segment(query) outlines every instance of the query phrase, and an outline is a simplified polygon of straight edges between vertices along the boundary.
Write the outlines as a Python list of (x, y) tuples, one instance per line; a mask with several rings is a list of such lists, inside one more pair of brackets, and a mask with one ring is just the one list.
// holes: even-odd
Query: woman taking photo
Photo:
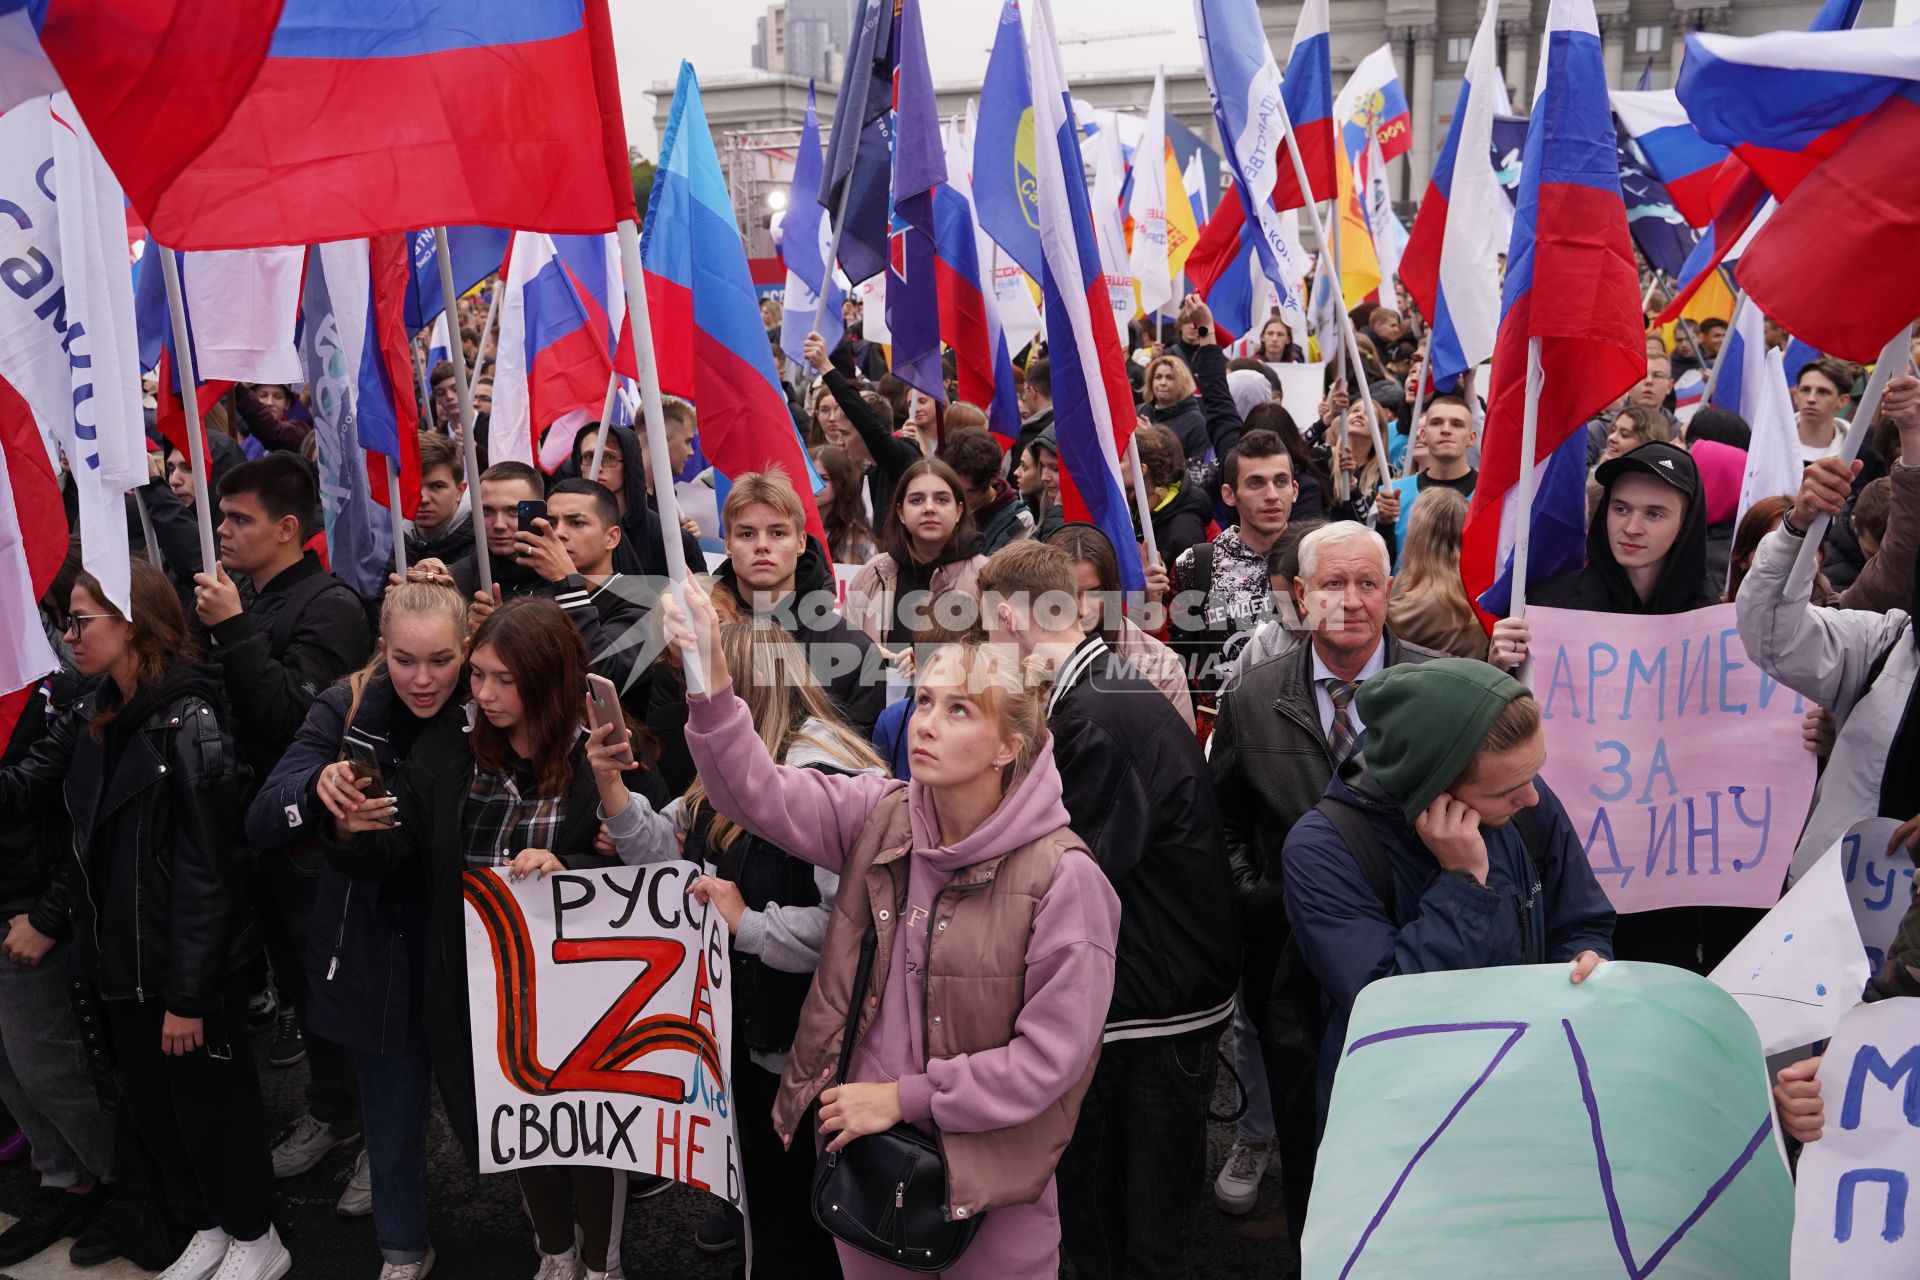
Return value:
[(161, 570), (137, 560), (130, 567), (132, 622), (107, 600), (96, 578), (82, 572), (73, 587), (67, 636), (76, 669), (101, 683), (54, 726), (22, 763), (0, 771), (0, 811), (23, 814), (64, 802), (72, 825), (72, 856), (62, 871), (71, 906), (76, 957), (103, 1010), (122, 1104), (158, 1164), (174, 1216), (196, 1233), (162, 1280), (204, 1280), (218, 1272), (247, 1280), (275, 1280), (291, 1270), (291, 1259), (271, 1223), (273, 1184), (266, 1126), (247, 1030), (248, 963), (260, 948), (252, 917), (249, 857), (238, 822), (248, 777), (216, 715), (221, 677), (195, 664), (196, 649), (177, 595)]
[[(431, 1077), (423, 1015), (427, 912), (424, 882), (415, 874), (358, 883), (330, 864), (318, 877), (309, 956), (310, 1022), (319, 1033), (353, 1053), (358, 1074), (365, 1145), (337, 1209), (344, 1216), (372, 1215), (383, 1264), (379, 1280), (423, 1280), (435, 1266), (426, 1221), (426, 1132)], [(390, 587), (381, 607), (379, 649), (369, 665), (324, 692), (247, 812), (247, 840), (266, 857), (328, 829), (335, 840), (392, 828), (394, 781), (406, 770), (415, 746), (435, 727), (464, 727), (462, 676), (467, 633), (465, 604), (455, 590), (423, 582)]]
[[(1092, 1075), (1113, 984), (1119, 901), (1081, 841), (1070, 832), (1045, 725), (1044, 693), (1007, 654), (984, 645), (952, 644), (928, 655), (918, 680), (910, 729), (913, 782), (788, 767), (775, 763), (731, 684), (724, 647), (713, 643), (715, 615), (697, 586), (688, 592), (695, 618), (668, 604), (668, 643), (705, 655), (713, 693), (690, 697), (688, 741), (715, 811), (786, 852), (841, 876), (834, 912), (782, 1077), (773, 1123), (789, 1143), (814, 1102), (829, 1152), (903, 1122), (937, 1135), (946, 1175), (946, 1219), (978, 1221), (977, 1234), (946, 1275), (1004, 1280), (1052, 1280), (1059, 1270), (1059, 1226), (1053, 1173)], [(837, 1072), (863, 940), (872, 927), (871, 978), (859, 1007), (849, 1068)], [(911, 1274), (841, 1242), (842, 1271), (855, 1280)]]
[(846, 617), (887, 649), (897, 652), (909, 646), (929, 600), (954, 590), (977, 598), (977, 578), (985, 557), (978, 554), (979, 540), (964, 501), (960, 478), (945, 462), (925, 458), (903, 471), (880, 533), (880, 551), (862, 567), (848, 588)]
[[(588, 658), (578, 633), (558, 606), (545, 599), (512, 600), (489, 616), (474, 635), (468, 663), (473, 715), (470, 733), (459, 716), (437, 717), (423, 728), (392, 786), (391, 824), (347, 823), (329, 856), (355, 879), (417, 883), (426, 904), (425, 1017), (425, 1047), (450, 1120), (472, 1167), (477, 1169), (477, 1140), (462, 882), (466, 871), (503, 866), (515, 879), (578, 867), (618, 865), (594, 849), (604, 820), (619, 852), (618, 820), (630, 804), (656, 804), (665, 797), (650, 763), (623, 776), (623, 749), (607, 747), (608, 727), (585, 732)], [(579, 1280), (610, 1280), (621, 1275), (618, 1230), (626, 1196), (626, 1174), (602, 1168), (538, 1166), (516, 1172), (541, 1253), (536, 1280)], [(645, 797), (628, 795), (629, 784), (647, 788)]]

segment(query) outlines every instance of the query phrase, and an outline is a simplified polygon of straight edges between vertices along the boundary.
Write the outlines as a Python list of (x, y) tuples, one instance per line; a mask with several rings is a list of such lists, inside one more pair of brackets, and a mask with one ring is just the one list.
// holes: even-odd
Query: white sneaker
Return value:
[(436, 1259), (433, 1249), (429, 1246), (426, 1256), (418, 1262), (406, 1263), (384, 1263), (378, 1280), (425, 1280), (431, 1272)]
[(346, 1186), (336, 1205), (337, 1214), (344, 1217), (365, 1217), (372, 1213), (372, 1187), (369, 1158), (364, 1148), (358, 1156)]
[(586, 1280), (626, 1280), (622, 1266), (616, 1266), (606, 1271), (597, 1271), (590, 1269), (586, 1270), (585, 1275)]
[(155, 1280), (208, 1280), (219, 1268), (232, 1240), (223, 1229), (218, 1227), (197, 1232), (174, 1263), (161, 1273)]
[(541, 1255), (541, 1264), (533, 1280), (584, 1280), (586, 1273), (577, 1245), (561, 1255)]
[(291, 1257), (278, 1237), (276, 1229), (270, 1225), (268, 1232), (253, 1241), (233, 1240), (214, 1280), (279, 1280), (291, 1270)]
[(1219, 1208), (1230, 1214), (1241, 1215), (1250, 1211), (1258, 1200), (1259, 1187), (1268, 1165), (1271, 1152), (1271, 1141), (1255, 1143), (1237, 1139), (1214, 1185), (1214, 1197)]

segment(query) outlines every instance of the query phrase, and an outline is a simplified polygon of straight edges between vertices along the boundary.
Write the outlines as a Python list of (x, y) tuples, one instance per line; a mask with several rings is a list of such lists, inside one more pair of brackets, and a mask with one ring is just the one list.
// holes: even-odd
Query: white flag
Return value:
[(1763, 362), (1752, 360), (1752, 353), (1764, 349), (1764, 321), (1757, 307), (1746, 303), (1739, 310), (1751, 314), (1760, 333), (1759, 341), (1747, 344), (1748, 365), (1758, 365), (1756, 377), (1746, 381), (1751, 397), (1742, 404), (1752, 416), (1751, 432), (1735, 525), (1755, 502), (1770, 496), (1792, 496), (1798, 492), (1803, 469), (1796, 418), (1786, 380), (1783, 351), (1769, 348)]
[(1151, 317), (1174, 299), (1169, 257), (1167, 202), (1170, 196), (1185, 199), (1185, 191), (1168, 193), (1166, 178), (1165, 80), (1163, 71), (1157, 72), (1141, 141), (1136, 149), (1129, 212), (1135, 226), (1129, 267), (1138, 287), (1138, 299), (1141, 310)]
[(242, 250), (188, 252), (182, 266), (182, 285), (193, 324), (197, 376), (203, 381), (296, 384), (304, 377), (294, 340), (306, 246), (277, 246)]
[(1120, 199), (1127, 171), (1117, 121), (1110, 117), (1089, 142), (1094, 169), (1094, 178), (1090, 195), (1101, 269), (1123, 352), (1128, 347), (1128, 326), (1134, 312), (1133, 278), (1128, 259)]
[(11, 264), (0, 298), (0, 376), (14, 385), (28, 405), (56, 464), (69, 472), (76, 496), (87, 571), (97, 577), (110, 604), (129, 611), (129, 550), (124, 495), (148, 479), (123, 194), (65, 94), (24, 103), (0, 119), (0, 193), (11, 205), (0, 222), (0, 260)]

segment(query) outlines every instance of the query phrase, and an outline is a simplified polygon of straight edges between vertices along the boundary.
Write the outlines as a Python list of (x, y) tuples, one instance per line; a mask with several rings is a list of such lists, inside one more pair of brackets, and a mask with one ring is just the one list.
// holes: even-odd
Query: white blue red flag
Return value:
[(1673, 90), (1653, 91), (1617, 91), (1610, 96), (1619, 123), (1634, 140), (1652, 172), (1672, 198), (1675, 207), (1693, 227), (1705, 227), (1712, 221), (1712, 182), (1730, 152), (1724, 147), (1709, 142), (1698, 133)]
[[(810, 81), (807, 107), (798, 147), (788, 202), (781, 225), (780, 253), (787, 271), (780, 346), (791, 361), (802, 364), (804, 342), (819, 312), (820, 333), (830, 351), (837, 347), (843, 334), (842, 306), (845, 295), (827, 266), (831, 229), (818, 200), (822, 171), (822, 153), (814, 90)], [(829, 295), (823, 314), (818, 306), (823, 289)]]
[(1009, 443), (1018, 437), (1020, 413), (1014, 389), (1010, 343), (1002, 323), (997, 296), (987, 272), (995, 248), (975, 219), (969, 175), (972, 152), (960, 130), (950, 132), (947, 144), (948, 181), (936, 195), (936, 243), (941, 284), (941, 325), (943, 339), (954, 352), (959, 398), (986, 410), (989, 429)]
[[(1745, 39), (1692, 35), (1677, 91), (1704, 137), (1728, 145), (1781, 203), (1741, 257), (1740, 287), (1775, 321), (1823, 349), (1853, 360), (1872, 360), (1890, 337), (1920, 312), (1920, 285), (1912, 272), (1887, 266), (1911, 261), (1920, 246), (1920, 168), (1909, 162), (1920, 115), (1920, 27), (1798, 33), (1780, 32)], [(1809, 246), (1817, 246), (1818, 270), (1810, 270)]]
[(1048, 0), (1034, 0), (1032, 42), (1034, 125), (1043, 301), (1060, 458), (1063, 508), (1068, 519), (1089, 521), (1102, 529), (1117, 550), (1124, 590), (1144, 590), (1144, 575), (1134, 548), (1138, 545), (1122, 484), (1119, 458), (1131, 440), (1135, 417), (1133, 398), (1102, 275), (1081, 156), (1080, 140)]
[(1494, 116), (1508, 112), (1509, 104), (1497, 52), (1498, 4), (1489, 3), (1472, 45), (1460, 96), (1399, 265), (1400, 279), (1430, 325), (1430, 377), (1439, 388), (1451, 390), (1461, 375), (1492, 357), (1500, 316), (1500, 258), (1508, 251), (1513, 212), (1494, 166), (1492, 148)]
[(732, 477), (778, 466), (792, 480), (806, 509), (808, 532), (826, 545), (825, 531), (812, 498), (812, 471), (778, 379), (745, 254), (691, 64), (682, 61), (644, 225), (641, 252), (661, 389), (696, 405), (701, 450), (722, 475)]
[(626, 300), (617, 235), (612, 232), (592, 235), (554, 235), (554, 244), (587, 313), (589, 326), (600, 336), (616, 371), (628, 379), (637, 377), (626, 307)]
[[(1532, 518), (1528, 582), (1580, 566), (1585, 548), (1585, 423), (1645, 376), (1646, 359), (1638, 276), (1618, 179), (1616, 144), (1597, 20), (1590, 0), (1551, 0), (1542, 64), (1530, 121), (1504, 287), (1480, 470), (1463, 536), (1462, 577), (1468, 595), (1490, 614), (1504, 613), (1511, 585), (1511, 549), (1521, 521)], [(1537, 430), (1533, 457), (1522, 459), (1522, 423), (1529, 391), (1529, 349), (1537, 339), (1540, 348)], [(1523, 465), (1536, 469), (1532, 512), (1520, 510), (1516, 488)]]
[(261, 0), (257, 3), (207, 3), (203, 0), (32, 0), (25, 6), (44, 57), (59, 74), (152, 234), (169, 247), (206, 249), (321, 242), (443, 224), (519, 227), (554, 233), (601, 233), (635, 212), (606, 0), (394, 0)]
[(494, 461), (515, 460), (552, 471), (570, 456), (572, 441), (582, 427), (598, 418), (613, 370), (602, 316), (597, 318), (551, 237), (534, 231), (515, 234), (501, 304), (489, 438), (490, 456)]

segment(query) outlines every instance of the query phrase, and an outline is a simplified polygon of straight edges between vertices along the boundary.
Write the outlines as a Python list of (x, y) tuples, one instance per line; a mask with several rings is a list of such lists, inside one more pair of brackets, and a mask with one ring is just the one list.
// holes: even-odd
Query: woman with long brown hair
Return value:
[(929, 458), (912, 464), (902, 472), (880, 532), (880, 550), (858, 573), (848, 588), (847, 619), (892, 652), (910, 648), (917, 622), (930, 600), (952, 591), (977, 596), (978, 573), (984, 559), (958, 474), (943, 461)]
[[(330, 851), (336, 864), (355, 877), (382, 880), (404, 875), (420, 877), (428, 907), (425, 988), (436, 993), (425, 1008), (425, 1043), (447, 1112), (472, 1167), (477, 1167), (477, 1135), (461, 877), (470, 870), (506, 867), (514, 878), (615, 863), (594, 849), (603, 821), (618, 853), (629, 846), (623, 835), (630, 806), (656, 807), (666, 795), (649, 761), (627, 770), (623, 748), (608, 743), (609, 726), (586, 732), (588, 655), (578, 633), (558, 606), (545, 599), (520, 599), (500, 607), (475, 631), (468, 656), (471, 730), (460, 717), (439, 718), (423, 731), (393, 788), (392, 825), (359, 832)], [(620, 1276), (619, 1229), (625, 1198), (625, 1175), (602, 1168), (539, 1166), (517, 1172), (542, 1255), (537, 1280), (578, 1280), (606, 1280)]]
[(1454, 490), (1436, 486), (1421, 495), (1409, 518), (1408, 533), (1388, 610), (1388, 627), (1397, 638), (1460, 657), (1482, 658), (1486, 651), (1486, 636), (1462, 584), (1460, 573), (1462, 535), (1469, 502)]
[(832, 558), (837, 564), (863, 564), (875, 554), (877, 545), (866, 507), (866, 492), (861, 471), (847, 450), (836, 444), (826, 444), (812, 450), (812, 459), (827, 487), (815, 495)]
[(292, 1264), (271, 1223), (273, 1181), (265, 1117), (247, 1036), (248, 964), (260, 947), (253, 923), (248, 855), (239, 822), (248, 776), (220, 722), (222, 680), (201, 666), (180, 600), (162, 571), (138, 560), (130, 566), (131, 621), (90, 573), (77, 576), (66, 634), (76, 669), (101, 683), (61, 719), (21, 764), (0, 770), (0, 811), (23, 814), (64, 801), (74, 833), (64, 876), (79, 967), (102, 1008), (123, 1105), (164, 1175), (174, 1216), (196, 1233), (164, 1277), (200, 1279), (224, 1268), (253, 1280), (277, 1280)]

